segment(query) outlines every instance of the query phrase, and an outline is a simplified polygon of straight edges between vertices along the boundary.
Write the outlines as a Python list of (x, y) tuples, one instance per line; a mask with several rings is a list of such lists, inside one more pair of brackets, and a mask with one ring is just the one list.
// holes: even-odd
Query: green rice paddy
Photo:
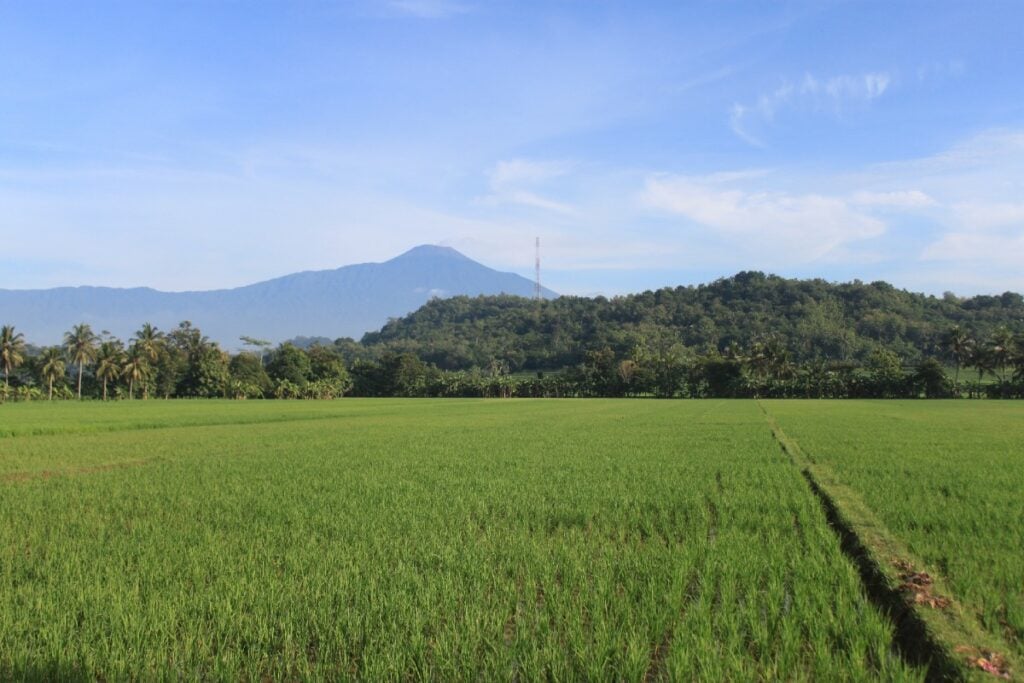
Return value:
[(1012, 403), (569, 400), (345, 400), (328, 402), (173, 402), (10, 404), (0, 411), (0, 679), (425, 680), (924, 680), (927, 670), (894, 647), (894, 625), (872, 602), (803, 474), (774, 438), (764, 411), (850, 487), (912, 551), (946, 577), (956, 597), (1011, 649), (1020, 649), (1024, 510), (1024, 406)]

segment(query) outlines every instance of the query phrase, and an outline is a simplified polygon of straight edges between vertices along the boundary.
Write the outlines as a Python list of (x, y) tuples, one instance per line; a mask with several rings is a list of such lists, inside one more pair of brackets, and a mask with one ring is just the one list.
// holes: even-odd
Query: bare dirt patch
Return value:
[(0, 482), (23, 482), (38, 479), (49, 479), (57, 477), (78, 476), (119, 469), (139, 466), (155, 462), (159, 458), (148, 458), (144, 459), (130, 460), (85, 467), (71, 468), (60, 470), (45, 470), (16, 472), (0, 475)]
[(926, 572), (916, 570), (910, 562), (898, 558), (893, 563), (897, 570), (900, 581), (899, 590), (911, 599), (915, 605), (926, 606), (935, 609), (946, 609), (951, 603), (950, 598), (933, 593), (933, 578)]
[(1002, 679), (1012, 679), (1008, 663), (1003, 655), (993, 651), (975, 648), (970, 646), (960, 646), (954, 649), (958, 654), (965, 655), (969, 667), (977, 669)]

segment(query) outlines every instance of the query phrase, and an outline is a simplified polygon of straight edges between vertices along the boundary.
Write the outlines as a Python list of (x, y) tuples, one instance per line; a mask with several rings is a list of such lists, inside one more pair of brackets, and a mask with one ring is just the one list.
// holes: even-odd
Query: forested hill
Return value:
[(410, 315), (390, 321), (378, 332), (365, 334), (362, 344), (378, 349), (412, 353), (445, 369), (465, 369), (503, 363), (510, 371), (555, 369), (580, 363), (587, 351), (609, 347), (620, 357), (686, 352), (729, 352), (730, 346), (748, 347), (752, 342), (773, 337), (787, 346), (795, 361), (818, 359), (863, 361), (879, 346), (895, 351), (907, 363), (942, 354), (941, 338), (955, 324), (981, 339), (1002, 324), (1014, 332), (1024, 331), (1024, 297), (1017, 293), (959, 298), (949, 294), (941, 298), (899, 290), (884, 282), (835, 284), (822, 280), (794, 280), (756, 272), (743, 272), (705, 285), (671, 288), (612, 298), (563, 297), (541, 302), (509, 296), (458, 297), (432, 300)]

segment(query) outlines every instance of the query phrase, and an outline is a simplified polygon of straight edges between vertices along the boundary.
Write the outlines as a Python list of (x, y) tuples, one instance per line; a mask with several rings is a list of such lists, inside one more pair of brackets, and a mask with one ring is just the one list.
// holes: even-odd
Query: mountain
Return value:
[[(166, 330), (188, 319), (211, 338), (230, 348), (237, 348), (239, 336), (246, 335), (277, 342), (301, 335), (358, 338), (367, 331), (379, 329), (388, 319), (412, 312), (436, 296), (508, 294), (527, 297), (533, 295), (533, 282), (519, 275), (493, 270), (448, 247), (422, 245), (386, 262), (351, 265), (332, 270), (301, 272), (233, 289), (186, 292), (163, 292), (148, 288), (66, 287), (42, 290), (0, 290), (0, 316), (4, 324), (14, 324), (31, 343), (56, 344), (73, 324), (86, 321), (95, 331), (106, 330), (126, 340), (146, 321)], [(543, 295), (550, 298), (558, 295), (544, 288)]]

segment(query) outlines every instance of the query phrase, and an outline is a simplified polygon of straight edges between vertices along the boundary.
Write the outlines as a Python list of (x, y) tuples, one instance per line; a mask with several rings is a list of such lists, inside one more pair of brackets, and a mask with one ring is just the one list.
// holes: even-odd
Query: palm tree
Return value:
[(990, 374), (995, 375), (994, 364), (987, 345), (983, 344), (977, 344), (971, 347), (969, 365), (977, 370), (979, 383), (983, 380), (986, 374)]
[(9, 377), (12, 369), (19, 367), (24, 361), (25, 344), (23, 334), (15, 332), (14, 326), (8, 325), (4, 325), (0, 330), (0, 361), (2, 361), (5, 373), (5, 387), (9, 387)]
[(946, 334), (943, 339), (943, 345), (954, 361), (955, 365), (955, 376), (954, 385), (957, 396), (959, 394), (959, 374), (961, 367), (969, 361), (972, 355), (975, 342), (959, 325), (954, 325)]
[(74, 364), (78, 366), (77, 398), (81, 400), (82, 377), (84, 365), (93, 361), (96, 355), (96, 342), (97, 338), (87, 323), (81, 323), (73, 327), (71, 331), (66, 333), (64, 339), (64, 346), (70, 360)]
[(1014, 348), (1015, 352), (1012, 361), (1015, 367), (1014, 377), (1015, 381), (1024, 382), (1024, 331), (1017, 334), (1014, 340)]
[(64, 376), (66, 369), (62, 353), (60, 347), (48, 347), (43, 352), (40, 358), (41, 363), (40, 370), (43, 378), (48, 384), (48, 400), (52, 401), (53, 393), (53, 384), (55, 380)]
[[(152, 363), (157, 361), (160, 349), (164, 336), (157, 328), (147, 322), (135, 333), (134, 345), (138, 346), (147, 360)], [(148, 372), (143, 381), (143, 399), (148, 398)]]
[(120, 346), (120, 342), (108, 341), (104, 341), (100, 346), (97, 353), (96, 360), (97, 364), (95, 373), (97, 378), (102, 381), (102, 397), (105, 402), (107, 399), (107, 393), (108, 382), (116, 379), (120, 376), (121, 372), (122, 351)]
[(1007, 364), (1011, 361), (1013, 354), (1013, 336), (1009, 329), (1003, 325), (994, 330), (989, 341), (989, 352), (993, 365), (999, 369), (999, 376), (1001, 384), (1006, 382), (1005, 374)]
[(121, 369), (121, 375), (129, 380), (129, 399), (134, 399), (134, 386), (136, 381), (140, 381), (148, 377), (149, 371), (145, 351), (136, 343), (131, 345), (123, 358), (123, 365)]

